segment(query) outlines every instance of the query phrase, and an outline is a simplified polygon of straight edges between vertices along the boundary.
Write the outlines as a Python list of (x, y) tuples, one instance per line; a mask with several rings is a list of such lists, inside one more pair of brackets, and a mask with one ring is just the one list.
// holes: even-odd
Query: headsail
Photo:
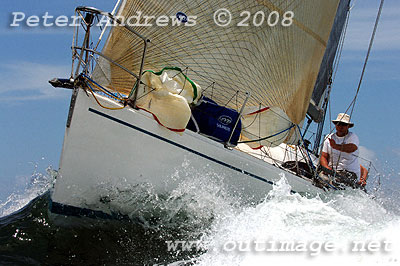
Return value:
[[(187, 0), (166, 1), (158, 0), (124, 0), (117, 15), (135, 25), (131, 25), (137, 32), (150, 39), (145, 57), (144, 70), (159, 71), (165, 67), (180, 67), (188, 77), (203, 88), (203, 93), (218, 103), (238, 110), (245, 99), (245, 92), (250, 92), (251, 96), (247, 103), (248, 110), (280, 109), (277, 114), (289, 126), (301, 124), (305, 117), (338, 6), (340, 0), (293, 0), (289, 1), (269, 0), (236, 0), (232, 1), (212, 0), (195, 1)], [(113, 27), (103, 49), (103, 54), (132, 72), (138, 74), (140, 67), (143, 50), (143, 41), (123, 27)], [(129, 93), (136, 82), (135, 78), (127, 72), (103, 59), (99, 60), (93, 75), (103, 86), (122, 92)], [(266, 130), (259, 127), (267, 124), (268, 132), (279, 132), (285, 125), (281, 123), (276, 130), (273, 123), (261, 120), (258, 127), (252, 121), (244, 123), (243, 132), (247, 139), (256, 140), (265, 137)], [(216, 12), (222, 8), (229, 10), (232, 18), (230, 25), (223, 27), (215, 24)], [(258, 144), (268, 145), (268, 139)], [(263, 116), (259, 115), (257, 119), (262, 120)], [(279, 140), (288, 140), (289, 136)]]

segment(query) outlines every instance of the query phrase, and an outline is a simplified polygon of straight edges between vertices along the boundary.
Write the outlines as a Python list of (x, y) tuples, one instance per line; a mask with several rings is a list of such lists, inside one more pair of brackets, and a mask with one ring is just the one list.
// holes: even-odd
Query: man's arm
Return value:
[(321, 166), (326, 168), (332, 170), (331, 167), (330, 168), (328, 164), (329, 160), (329, 154), (325, 152), (322, 152), (320, 158), (320, 164)]
[(332, 148), (343, 152), (350, 153), (351, 153), (357, 150), (358, 149), (357, 145), (353, 144), (354, 143), (342, 144), (336, 144), (335, 140), (331, 139), (329, 139), (330, 144)]
[(368, 170), (364, 167), (361, 165), (360, 166), (360, 173), (361, 171), (360, 180), (358, 183), (363, 186), (367, 185), (366, 184), (366, 181), (368, 177)]

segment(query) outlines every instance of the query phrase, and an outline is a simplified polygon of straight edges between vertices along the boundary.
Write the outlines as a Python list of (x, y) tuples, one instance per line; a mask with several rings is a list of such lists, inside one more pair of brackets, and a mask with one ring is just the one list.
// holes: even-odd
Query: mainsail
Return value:
[[(178, 67), (203, 89), (203, 94), (211, 98), (220, 105), (239, 110), (246, 98), (246, 92), (251, 93), (246, 105), (242, 134), (244, 140), (259, 140), (286, 128), (291, 129), (287, 133), (295, 131), (305, 118), (340, 0), (256, 0), (236, 0), (232, 1), (210, 0), (193, 1), (187, 0), (164, 1), (160, 0), (125, 0), (121, 5), (117, 16), (149, 40), (144, 62), (144, 70), (159, 71), (166, 67)], [(143, 41), (124, 27), (113, 27), (102, 51), (105, 56), (132, 72), (139, 75), (143, 51)], [(102, 85), (110, 89), (127, 94), (135, 87), (136, 78), (116, 65), (100, 57), (92, 76)], [(221, 8), (229, 10), (232, 20), (228, 26), (218, 26), (215, 21)], [(289, 141), (290, 136), (279, 137), (278, 142)], [(269, 141), (258, 141), (257, 145), (268, 145)], [(230, 17), (226, 13), (223, 22)], [(266, 113), (274, 111), (274, 116)]]

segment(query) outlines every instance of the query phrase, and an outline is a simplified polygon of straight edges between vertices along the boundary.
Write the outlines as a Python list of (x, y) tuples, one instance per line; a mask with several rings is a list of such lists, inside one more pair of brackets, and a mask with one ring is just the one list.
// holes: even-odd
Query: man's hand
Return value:
[(331, 138), (329, 139), (330, 145), (333, 149), (338, 149), (337, 146), (337, 145), (334, 139)]
[(367, 183), (366, 184), (366, 180), (360, 179), (360, 181), (358, 181), (358, 184), (362, 186), (363, 187), (365, 187)]
[(328, 139), (330, 143), (330, 146), (334, 149), (344, 152), (349, 153), (351, 153), (357, 150), (358, 148), (355, 144), (351, 143), (345, 144), (337, 144), (332, 138)]

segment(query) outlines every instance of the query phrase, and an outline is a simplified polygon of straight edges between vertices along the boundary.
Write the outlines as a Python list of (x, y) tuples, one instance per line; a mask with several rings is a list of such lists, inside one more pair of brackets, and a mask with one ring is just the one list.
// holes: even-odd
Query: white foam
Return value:
[[(400, 258), (400, 218), (384, 209), (378, 202), (363, 192), (354, 190), (328, 193), (327, 198), (306, 198), (296, 194), (290, 194), (290, 188), (283, 177), (269, 194), (265, 201), (254, 207), (247, 207), (236, 215), (215, 222), (210, 234), (205, 239), (208, 244), (208, 251), (198, 258), (198, 265), (264, 265), (272, 263), (296, 263), (296, 265), (332, 265), (358, 263), (365, 265), (398, 265)], [(285, 252), (290, 250), (279, 245), (285, 242), (291, 243), (300, 251), (306, 249), (306, 252)], [(323, 247), (328, 244), (334, 246), (334, 250), (323, 252)], [(283, 248), (280, 252), (274, 251), (273, 247)], [(364, 248), (371, 251), (362, 251)]]
[(0, 202), (0, 217), (6, 216), (22, 208), (28, 204), (32, 200), (38, 196), (43, 194), (53, 187), (53, 186), (57, 172), (53, 170), (50, 165), (46, 170), (46, 174), (40, 173), (35, 170), (33, 174), (29, 177), (27, 177), (27, 182), (25, 186), (22, 190), (11, 193), (4, 202)]

